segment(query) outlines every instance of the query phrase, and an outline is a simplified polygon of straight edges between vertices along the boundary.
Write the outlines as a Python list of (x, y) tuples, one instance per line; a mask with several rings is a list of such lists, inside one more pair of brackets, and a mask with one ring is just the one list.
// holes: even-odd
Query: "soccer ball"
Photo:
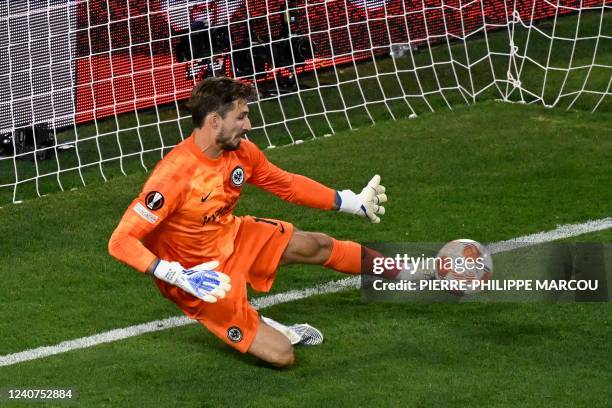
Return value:
[(453, 293), (461, 295), (480, 291), (482, 287), (482, 283), (491, 279), (493, 268), (493, 264), (490, 251), (484, 246), (478, 242), (468, 239), (458, 239), (449, 242), (442, 247), (436, 256), (435, 270), (436, 276), (439, 280), (456, 281), (464, 283), (449, 285), (454, 288), (450, 290)]

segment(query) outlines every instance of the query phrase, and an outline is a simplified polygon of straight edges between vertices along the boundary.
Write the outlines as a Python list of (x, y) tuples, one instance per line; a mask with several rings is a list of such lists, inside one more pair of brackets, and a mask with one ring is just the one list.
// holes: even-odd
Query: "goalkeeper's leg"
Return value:
[[(341, 241), (322, 233), (301, 231), (294, 229), (293, 235), (281, 259), (281, 265), (298, 263), (305, 264), (318, 264), (337, 271), (348, 274), (359, 274), (363, 271), (370, 271), (375, 258), (384, 256), (378, 252), (352, 241)], [(402, 270), (392, 268), (384, 271), (382, 276), (391, 279), (398, 277)]]
[(295, 358), (293, 347), (289, 339), (283, 334), (260, 320), (256, 335), (247, 352), (252, 355), (276, 367), (281, 368), (288, 367), (294, 364)]

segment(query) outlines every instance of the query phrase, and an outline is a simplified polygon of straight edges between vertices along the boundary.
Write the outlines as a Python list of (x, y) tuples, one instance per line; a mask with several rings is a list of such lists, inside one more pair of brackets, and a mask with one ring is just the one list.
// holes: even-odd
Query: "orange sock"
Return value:
[(353, 274), (357, 274), (361, 273), (361, 251), (362, 247), (360, 244), (350, 241), (340, 241), (332, 238), (333, 244), (332, 251), (330, 257), (323, 265), (324, 266), (343, 273)]
[[(364, 265), (364, 273), (371, 273), (374, 258), (385, 257), (381, 253), (351, 241), (340, 241), (332, 238), (333, 242), (332, 252), (329, 259), (322, 265), (343, 273), (352, 274), (360, 274), (362, 271), (362, 265)], [(383, 271), (385, 272), (380, 276), (391, 279), (394, 278), (400, 271), (394, 268)]]

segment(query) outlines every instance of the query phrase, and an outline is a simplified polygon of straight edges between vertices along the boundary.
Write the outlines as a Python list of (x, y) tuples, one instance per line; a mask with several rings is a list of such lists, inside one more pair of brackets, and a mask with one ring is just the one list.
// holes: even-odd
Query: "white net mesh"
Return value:
[(249, 137), (264, 147), (286, 145), (385, 120), (412, 117), (418, 114), (489, 99), (592, 111), (610, 111), (612, 75), (612, 1), (476, 0), (243, 0), (113, 0), (50, 0), (0, 1), (0, 204), (79, 186), (144, 169), (148, 170), (168, 149), (190, 134), (191, 122), (184, 103), (194, 83), (206, 76), (221, 75), (242, 78), (255, 84), (260, 98), (251, 107), (254, 128)]

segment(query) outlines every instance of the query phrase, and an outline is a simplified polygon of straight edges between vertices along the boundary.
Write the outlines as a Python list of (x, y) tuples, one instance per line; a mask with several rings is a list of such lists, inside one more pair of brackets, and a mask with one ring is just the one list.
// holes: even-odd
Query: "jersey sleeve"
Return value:
[(328, 210), (332, 209), (335, 201), (336, 191), (307, 177), (285, 171), (276, 166), (269, 161), (261, 150), (252, 142), (246, 141), (250, 161), (253, 167), (252, 175), (248, 182), (269, 192), (279, 197), (284, 200), (297, 204), (319, 209)]
[(145, 272), (149, 266), (157, 257), (142, 244), (141, 240), (152, 231), (180, 206), (184, 198), (187, 178), (184, 174), (185, 169), (177, 169), (175, 165), (163, 163), (164, 165), (156, 168), (144, 186), (138, 197), (132, 201), (109, 240), (108, 249), (110, 254), (115, 258), (141, 272)]

